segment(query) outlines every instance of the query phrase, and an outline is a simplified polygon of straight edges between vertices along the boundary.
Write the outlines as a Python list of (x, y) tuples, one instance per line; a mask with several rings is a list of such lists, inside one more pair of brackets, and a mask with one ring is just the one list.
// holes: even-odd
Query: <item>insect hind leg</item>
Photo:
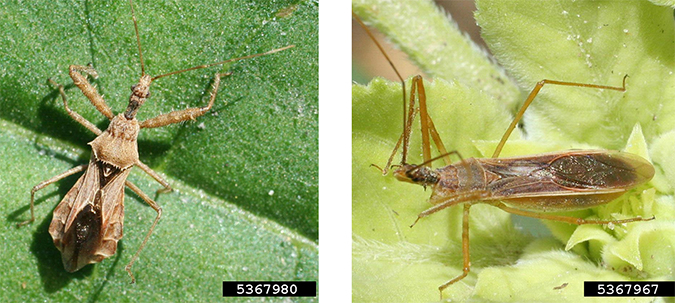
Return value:
[(62, 173), (47, 180), (43, 181), (36, 185), (31, 189), (31, 198), (30, 205), (31, 219), (22, 222), (17, 224), (17, 228), (33, 222), (35, 218), (34, 215), (34, 196), (37, 191), (49, 185), (69, 176), (82, 171), (87, 168), (88, 164), (84, 164), (70, 169)]
[(590, 224), (596, 224), (600, 225), (605, 224), (621, 224), (640, 221), (649, 221), (656, 218), (653, 216), (649, 218), (636, 217), (627, 219), (613, 220), (591, 220), (573, 217), (553, 215), (549, 214), (526, 211), (510, 207), (501, 203), (494, 205), (507, 212), (518, 215), (535, 218), (563, 222), (571, 224), (579, 225)]
[(604, 89), (614, 90), (624, 92), (626, 91), (626, 80), (629, 75), (625, 75), (622, 82), (622, 87), (591, 84), (562, 81), (544, 79), (537, 83), (526, 99), (518, 112), (502, 137), (491, 158), (497, 158), (510, 135), (518, 123), (522, 118), (525, 112), (539, 92), (545, 84), (550, 84), (564, 86), (583, 87), (587, 88)]
[(128, 273), (132, 280), (131, 283), (135, 283), (135, 278), (131, 271), (131, 268), (133, 264), (138, 258), (142, 249), (144, 248), (162, 215), (162, 210), (160, 206), (139, 188), (134, 184), (127, 180), (124, 184), (137, 194), (151, 207), (158, 213), (143, 241), (129, 263), (125, 267), (125, 269)]

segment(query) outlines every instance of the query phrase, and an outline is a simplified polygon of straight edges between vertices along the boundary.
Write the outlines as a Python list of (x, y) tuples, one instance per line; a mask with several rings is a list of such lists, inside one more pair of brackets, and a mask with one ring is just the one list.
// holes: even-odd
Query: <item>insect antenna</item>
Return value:
[[(384, 176), (395, 166), (391, 165), (400, 146), (403, 145), (402, 150), (401, 165), (407, 164), (407, 158), (412, 130), (412, 125), (415, 117), (418, 112), (420, 113), (423, 155), (425, 159), (431, 159), (430, 136), (434, 142), (439, 152), (445, 160), (448, 165), (451, 162), (448, 156), (449, 155), (428, 112), (426, 101), (426, 95), (422, 77), (418, 75), (412, 78), (410, 100), (406, 104), (406, 89), (405, 82), (398, 70), (380, 43), (375, 38), (370, 30), (354, 12), (352, 12), (353, 18), (357, 21), (377, 47), (392, 68), (399, 80), (402, 88), (403, 120), (403, 131), (396, 144), (386, 164), (383, 169), (376, 165), (370, 165), (379, 169)], [(416, 109), (415, 105), (415, 98), (419, 103)], [(431, 161), (425, 161), (425, 166)]]
[(275, 49), (262, 53), (254, 54), (241, 57), (235, 58), (230, 59), (214, 63), (196, 66), (189, 68), (160, 75), (152, 78), (153, 81), (160, 78), (189, 71), (193, 70), (206, 68), (231, 62), (262, 56), (282, 51), (288, 49), (292, 48), (296, 45), (290, 45)]
[(144, 66), (144, 62), (142, 52), (140, 37), (137, 22), (133, 5), (132, 0), (129, 0), (130, 5), (131, 7), (132, 19), (134, 24), (135, 32), (137, 40), (137, 44), (139, 55), (141, 67), (142, 76), (145, 75)]
[(452, 151), (440, 155), (423, 162), (419, 164), (412, 166), (414, 167), (409, 170), (411, 172), (417, 170), (421, 167), (426, 166), (431, 163), (435, 161), (446, 157), (447, 156), (453, 155), (453, 154), (458, 156), (463, 163), (464, 160), (459, 151)]
[(353, 17), (360, 25), (382, 53), (396, 74), (400, 81), (403, 93), (402, 95), (403, 103), (403, 127), (404, 131), (396, 144), (392, 153), (385, 166), (384, 170), (382, 170), (383, 174), (386, 175), (396, 153), (402, 142), (403, 143), (402, 158), (401, 163), (404, 164), (406, 163), (407, 152), (409, 143), (409, 136), (407, 133), (408, 128), (410, 127), (407, 122), (408, 117), (406, 102), (406, 91), (405, 82), (397, 69), (383, 48), (368, 28), (356, 14), (352, 12)]
[[(164, 77), (185, 72), (193, 70), (207, 68), (213, 66), (246, 59), (262, 56), (282, 51), (293, 47), (296, 45), (291, 45), (275, 49), (262, 53), (255, 54), (226, 60), (210, 64), (201, 65), (160, 75), (151, 78), (151, 81)], [(132, 0), (129, 0), (131, 6), (132, 18), (134, 24), (141, 67), (142, 76), (145, 75), (144, 63), (140, 38), (137, 22), (133, 5)]]

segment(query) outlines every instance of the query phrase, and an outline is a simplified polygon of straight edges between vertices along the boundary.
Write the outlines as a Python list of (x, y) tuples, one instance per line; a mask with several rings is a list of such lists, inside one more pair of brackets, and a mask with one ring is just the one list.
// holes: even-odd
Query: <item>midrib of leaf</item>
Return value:
[[(11, 122), (0, 120), (0, 135), (7, 140), (17, 143), (16, 147), (6, 147), (11, 150), (21, 146), (28, 149), (37, 144), (39, 150), (45, 150), (47, 159), (40, 159), (35, 167), (26, 166), (27, 177), (10, 180), (0, 180), (0, 186), (21, 183), (6, 195), (9, 203), (4, 205), (10, 215), (3, 238), (8, 239), (33, 237), (30, 251), (25, 249), (28, 243), (20, 242), (5, 252), (14, 256), (16, 264), (34, 263), (37, 258), (38, 276), (33, 268), (18, 273), (7, 275), (2, 283), (6, 285), (12, 281), (27, 281), (31, 284), (28, 290), (21, 291), (17, 299), (29, 294), (34, 299), (35, 278), (42, 277), (45, 289), (65, 290), (49, 296), (53, 299), (78, 293), (85, 297), (91, 295), (83, 284), (98, 285), (103, 273), (113, 284), (101, 288), (106, 290), (98, 295), (113, 296), (118, 290), (115, 284), (120, 283), (125, 284), (127, 277), (122, 268), (136, 250), (155, 213), (132, 193), (127, 192), (125, 236), (121, 242), (122, 247), (115, 256), (76, 274), (69, 274), (62, 270), (59, 260), (52, 260), (56, 250), (50, 241), (34, 241), (44, 238), (49, 218), (48, 214), (60, 198), (63, 186), (51, 185), (37, 193), (36, 222), (20, 229), (13, 228), (15, 223), (28, 217), (29, 187), (34, 179), (43, 179), (51, 176), (43, 176), (45, 163), (54, 163), (55, 167), (70, 167), (89, 152), (69, 143), (39, 134)], [(314, 262), (319, 249), (316, 243), (273, 221), (251, 214), (232, 204), (168, 177), (168, 181), (177, 189), (175, 193), (160, 195), (158, 201), (165, 209), (164, 215), (136, 267), (144, 285), (127, 291), (132, 295), (144, 294), (141, 298), (150, 298), (156, 295), (146, 289), (148, 284), (156, 284), (150, 273), (157, 271), (168, 271), (189, 276), (195, 270), (211, 277), (218, 274), (213, 269), (214, 264), (193, 262), (181, 264), (175, 260), (192, 257), (186, 254), (195, 249), (199, 251), (212, 245), (198, 239), (172, 238), (176, 231), (194, 227), (179, 223), (194, 222), (196, 230), (242, 230), (242, 235), (227, 235), (222, 239), (216, 234), (204, 234), (203, 239), (213, 238), (222, 241), (252, 233), (260, 234), (262, 238), (249, 241), (270, 241), (268, 234), (276, 235), (271, 238), (292, 245), (295, 256), (294, 263), (265, 264), (276, 272), (281, 272), (284, 276), (307, 280), (317, 280)], [(158, 187), (155, 181), (136, 169), (128, 178), (150, 194)], [(215, 220), (192, 221), (202, 213), (227, 221), (233, 221), (231, 214), (239, 226), (222, 227), (201, 225)], [(167, 241), (183, 243), (184, 250), (171, 251), (167, 256), (161, 244)], [(192, 213), (175, 211), (187, 202), (198, 202), (197, 211)], [(219, 266), (257, 268), (264, 265), (244, 260), (238, 264), (222, 264)], [(212, 251), (209, 255), (229, 254), (240, 252)], [(47, 282), (43, 279), (52, 280), (54, 276), (63, 278), (62, 282)], [(171, 278), (162, 283), (175, 284), (176, 280)], [(242, 276), (228, 271), (232, 279)], [(250, 256), (256, 256), (262, 252), (249, 251)], [(287, 251), (278, 258), (289, 258)], [(30, 157), (37, 152), (32, 151), (25, 154)], [(24, 162), (31, 159), (15, 159)], [(176, 292), (187, 285), (177, 287)], [(52, 256), (47, 261), (44, 256)]]

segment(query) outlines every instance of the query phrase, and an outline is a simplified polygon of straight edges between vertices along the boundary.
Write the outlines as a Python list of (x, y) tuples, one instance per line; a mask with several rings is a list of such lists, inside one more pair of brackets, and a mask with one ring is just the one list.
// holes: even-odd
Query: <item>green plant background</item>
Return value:
[[(35, 223), (17, 230), (15, 224), (29, 218), (30, 187), (67, 169), (88, 161), (93, 134), (67, 116), (56, 90), (47, 83), (47, 77), (65, 85), (70, 106), (102, 129), (108, 124), (74, 85), (67, 72), (68, 65), (92, 63), (101, 76), (93, 82), (115, 113), (122, 111), (141, 72), (128, 1), (1, 1), (0, 24), (4, 37), (0, 43), (0, 167), (0, 191), (4, 193), (0, 207), (5, 219), (1, 235), (6, 244), (0, 255), (3, 273), (0, 284), (4, 299), (12, 301), (222, 301), (222, 280), (318, 280), (318, 132), (318, 3), (314, 1), (204, 1), (197, 5), (159, 1), (135, 1), (147, 73), (153, 75), (265, 51), (292, 44), (297, 46), (284, 52), (160, 79), (151, 87), (151, 96), (138, 114), (139, 121), (172, 110), (204, 105), (215, 73), (230, 71), (234, 73), (223, 80), (213, 110), (195, 121), (142, 131), (139, 137), (140, 159), (167, 178), (177, 191), (156, 197), (165, 213), (133, 270), (138, 282), (132, 286), (124, 268), (142, 241), (156, 213), (132, 192), (127, 190), (125, 235), (115, 256), (71, 274), (64, 271), (47, 230), (55, 206), (79, 176), (70, 177), (37, 193)], [(138, 169), (128, 178), (150, 195), (161, 186)], [(313, 297), (297, 301), (315, 301)]]
[[(483, 301), (581, 301), (584, 280), (675, 279), (675, 200), (672, 195), (675, 182), (675, 167), (670, 158), (675, 151), (675, 32), (672, 6), (659, 6), (647, 1), (576, 2), (572, 1), (478, 1), (476, 17), (484, 38), (499, 65), (458, 31), (434, 5), (426, 1), (397, 1), (355, 0), (352, 8), (359, 16), (382, 32), (434, 80), (425, 82), (430, 113), (448, 150), (457, 150), (465, 157), (489, 157), (520, 103), (539, 80), (550, 79), (620, 86), (623, 76), (629, 74), (627, 93), (587, 89), (545, 86), (522, 120), (526, 136), (518, 130), (512, 135), (501, 156), (523, 155), (582, 148), (625, 150), (651, 160), (657, 170), (653, 180), (610, 204), (568, 215), (586, 218), (615, 218), (656, 215), (656, 220), (608, 229), (598, 226), (577, 226), (542, 221), (550, 231), (542, 236), (540, 223), (513, 217), (493, 207), (478, 204), (470, 209), (472, 271), (469, 276), (444, 292), (445, 299)], [(400, 84), (375, 78), (368, 86), (353, 85), (353, 204), (353, 300), (359, 302), (438, 301), (437, 287), (461, 273), (461, 208), (452, 208), (423, 219), (412, 229), (408, 227), (429, 204), (424, 203), (430, 195), (420, 187), (398, 182), (392, 177), (382, 177), (370, 164), (383, 165), (401, 133)], [(421, 163), (420, 139), (414, 136), (409, 163)]]

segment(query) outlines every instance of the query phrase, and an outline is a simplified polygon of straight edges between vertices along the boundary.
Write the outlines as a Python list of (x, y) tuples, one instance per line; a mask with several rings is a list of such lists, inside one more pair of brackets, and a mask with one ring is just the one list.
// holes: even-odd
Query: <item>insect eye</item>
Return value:
[(131, 88), (132, 93), (135, 89), (137, 85), (132, 85)]

